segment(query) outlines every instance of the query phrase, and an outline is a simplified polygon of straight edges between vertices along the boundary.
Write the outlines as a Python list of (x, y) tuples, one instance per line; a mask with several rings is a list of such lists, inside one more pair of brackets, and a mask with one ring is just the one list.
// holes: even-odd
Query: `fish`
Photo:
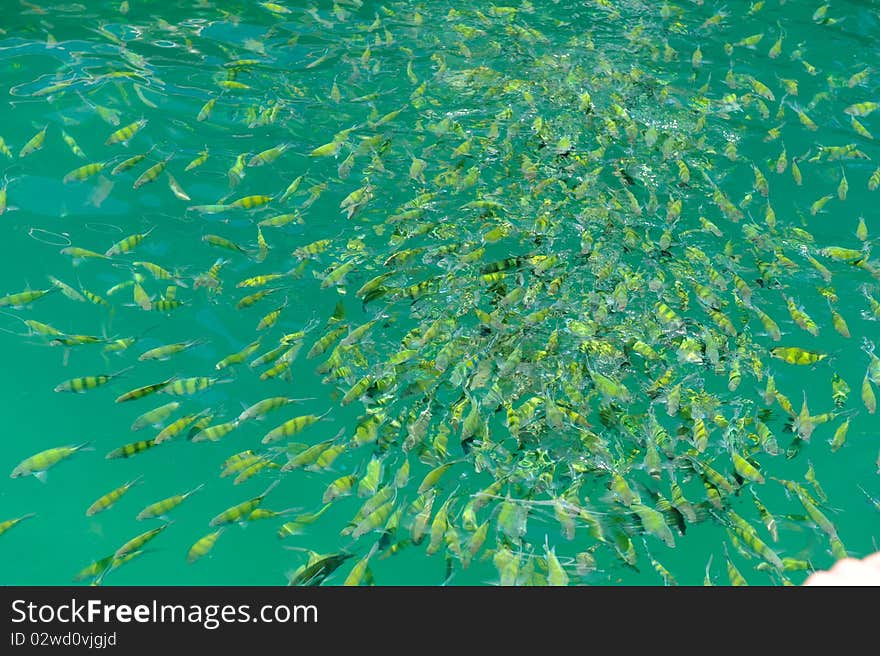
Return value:
[(204, 150), (200, 151), (199, 155), (188, 163), (184, 170), (189, 171), (198, 167), (204, 164), (207, 160), (209, 156), (209, 151), (206, 146)]
[(177, 396), (192, 395), (209, 388), (217, 384), (222, 384), (232, 382), (232, 379), (221, 379), (205, 376), (196, 376), (187, 378), (178, 378), (171, 380), (167, 385), (163, 385), (155, 391), (159, 393), (173, 395)]
[(94, 162), (79, 167), (70, 171), (63, 177), (62, 182), (66, 184), (75, 181), (84, 181), (95, 175), (104, 169), (106, 163), (100, 162)]
[(105, 494), (100, 497), (89, 506), (85, 514), (90, 517), (98, 513), (106, 510), (113, 506), (121, 497), (131, 489), (131, 487), (137, 484), (142, 480), (143, 476), (141, 475)]
[(289, 585), (294, 586), (319, 586), (346, 561), (354, 556), (353, 554), (340, 552), (317, 557), (308, 564), (300, 568), (289, 577)]
[(308, 399), (298, 399), (287, 397), (270, 397), (257, 402), (244, 409), (238, 416), (238, 421), (245, 421), (253, 419), (261, 419), (269, 412), (292, 403), (297, 403)]
[(209, 441), (216, 441), (224, 437), (238, 427), (239, 421), (236, 419), (233, 420), (200, 428), (197, 433), (191, 433), (190, 441), (194, 442)]
[[(173, 158), (173, 154), (170, 154), (164, 159), (151, 166), (147, 169), (139, 176), (135, 180), (132, 186), (133, 189), (137, 189), (144, 185), (154, 181), (164, 172), (168, 162)], [(188, 200), (184, 192), (183, 196)]]
[(298, 433), (322, 419), (327, 413), (320, 415), (309, 414), (295, 417), (280, 424), (265, 434), (261, 441), (264, 444), (272, 443), (286, 437), (289, 437)]
[(10, 476), (12, 479), (32, 475), (42, 482), (46, 482), (49, 469), (64, 460), (83, 450), (91, 450), (90, 442), (85, 442), (75, 445), (55, 447), (42, 451), (23, 460), (14, 468)]
[(44, 143), (48, 128), (48, 125), (46, 125), (25, 143), (19, 152), (19, 158), (23, 158), (42, 148)]
[(105, 457), (107, 459), (128, 458), (148, 450), (156, 445), (155, 439), (146, 439), (128, 443), (110, 451)]
[(108, 136), (103, 145), (111, 145), (119, 143), (126, 144), (142, 129), (147, 125), (148, 121), (147, 119), (139, 119), (139, 120), (131, 123), (115, 131)]
[(772, 356), (790, 364), (801, 365), (809, 365), (820, 361), (826, 358), (827, 354), (808, 350), (797, 347), (775, 347), (769, 351)]
[(144, 233), (138, 233), (130, 235), (112, 245), (103, 255), (108, 258), (126, 253), (130, 251), (141, 243), (145, 238), (151, 234), (155, 227), (154, 227)]
[(26, 290), (0, 297), (0, 307), (8, 307), (19, 308), (29, 305), (35, 301), (40, 299), (58, 289), (57, 284), (51, 288), (43, 290)]
[(251, 167), (260, 166), (272, 163), (281, 156), (284, 152), (290, 148), (290, 144), (281, 144), (262, 151), (255, 155), (248, 161), (247, 166)]
[(262, 502), (265, 497), (278, 485), (279, 481), (276, 480), (260, 495), (229, 508), (223, 511), (210, 520), (209, 525), (213, 527), (221, 526), (232, 523), (241, 523), (246, 522), (249, 516)]
[(132, 538), (119, 547), (113, 554), (115, 559), (120, 559), (142, 549), (146, 544), (154, 539), (168, 528), (174, 522), (167, 522), (161, 526), (142, 533)]
[(183, 342), (179, 342), (155, 347), (144, 352), (138, 357), (138, 361), (157, 360), (162, 361), (170, 359), (170, 357), (206, 343), (203, 337)]
[(54, 392), (70, 392), (81, 393), (103, 385), (118, 377), (122, 376), (134, 367), (128, 367), (120, 371), (112, 374), (88, 376), (78, 377), (64, 381), (55, 386)]
[(212, 551), (216, 542), (225, 530), (225, 527), (222, 527), (216, 531), (211, 532), (198, 539), (190, 548), (187, 555), (187, 562), (191, 564), (204, 557)]
[(0, 536), (16, 526), (20, 523), (26, 520), (31, 519), (37, 516), (36, 513), (29, 513), (12, 519), (0, 521)]
[(120, 403), (138, 399), (151, 395), (163, 389), (175, 381), (177, 377), (172, 377), (163, 381), (136, 388), (124, 393), (116, 398), (115, 402)]
[(191, 490), (184, 493), (175, 495), (148, 505), (144, 509), (140, 511), (136, 517), (139, 521), (147, 519), (158, 518), (164, 518), (166, 514), (178, 506), (191, 496), (203, 488), (203, 482)]

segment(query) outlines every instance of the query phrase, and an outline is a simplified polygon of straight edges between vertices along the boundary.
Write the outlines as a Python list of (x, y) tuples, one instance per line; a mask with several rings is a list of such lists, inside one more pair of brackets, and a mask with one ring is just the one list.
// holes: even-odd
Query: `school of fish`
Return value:
[[(31, 230), (49, 254), (65, 258), (39, 284), (4, 279), (0, 308), (16, 349), (55, 349), (66, 373), (41, 375), (57, 394), (102, 395), (109, 414), (127, 413), (131, 433), (106, 435), (97, 417), (91, 436), (30, 451), (20, 462), (4, 462), (13, 477), (34, 476), (52, 486), (50, 471), (90, 459), (173, 459), (182, 449), (222, 448), (222, 470), (168, 496), (145, 475), (118, 479), (98, 498), (82, 498), (85, 516), (130, 513), (131, 534), (106, 538), (106, 554), (70, 577), (99, 586), (134, 557), (149, 558), (153, 548), (177, 548), (184, 568), (218, 552), (235, 526), (265, 519), (277, 525), (277, 549), (291, 549), (290, 585), (381, 585), (371, 568), (406, 549), (445, 561), (445, 583), (476, 562), (491, 564), (499, 585), (560, 585), (610, 582), (618, 568), (653, 571), (656, 585), (677, 583), (665, 559), (698, 523), (721, 526), (725, 535), (705, 568), (707, 585), (797, 584), (815, 565), (787, 544), (787, 531), (808, 532), (835, 559), (849, 555), (810, 454), (845, 449), (847, 439), (878, 440), (880, 269), (877, 206), (846, 203), (851, 189), (879, 192), (880, 69), (867, 59), (843, 76), (826, 72), (808, 43), (788, 40), (780, 6), (797, 7), (818, 41), (849, 25), (844, 6), (787, 0), (749, 2), (610, 0), (493, 3), (331, 2), (194, 2), (192, 22), (174, 25), (157, 17), (157, 3), (126, 0), (118, 5), (118, 22), (84, 26), (103, 48), (100, 61), (73, 51), (56, 73), (8, 89), (14, 111), (47, 102), (53, 118), (19, 144), (0, 132), (2, 230), (17, 224), (20, 180), (57, 164), (61, 189), (84, 188), (84, 207), (58, 230)], [(240, 502), (204, 517), (203, 538), (175, 544), (175, 509), (193, 496), (240, 484)], [(125, 230), (110, 235), (88, 230), (85, 217), (122, 189), (136, 197), (160, 196), (173, 215), (135, 207)], [(51, 26), (86, 9), (21, 1), (52, 50), (77, 46), (53, 39)], [(187, 88), (166, 89), (162, 58), (144, 45), (160, 40), (193, 66)], [(250, 318), (251, 332), (229, 335), (196, 325), (199, 308)], [(846, 239), (827, 240), (822, 218), (844, 207), (851, 226)], [(337, 521), (338, 549), (311, 550), (308, 532)], [(210, 38), (213, 21), (251, 29), (241, 45)], [(142, 509), (126, 505), (126, 495), (139, 488), (155, 490), (155, 501)], [(180, 364), (211, 347), (221, 356), (201, 369)], [(301, 395), (292, 385), (308, 370), (325, 383)], [(845, 378), (839, 374), (841, 357), (858, 358), (864, 375)], [(67, 322), (69, 304), (90, 308), (91, 325)], [(760, 80), (752, 72), (765, 58), (776, 61), (778, 75)], [(322, 482), (320, 494), (292, 494), (307, 476)], [(804, 378), (826, 381), (824, 397), (806, 396)], [(731, 62), (724, 79), (704, 73), (709, 60)], [(200, 238), (180, 243), (180, 224), (200, 226)], [(864, 491), (876, 522), (877, 475)], [(181, 135), (203, 137), (201, 150), (180, 149)], [(1, 534), (38, 513), (0, 519)], [(327, 307), (303, 304), (317, 289)], [(187, 258), (162, 256), (171, 241)], [(190, 337), (162, 341), (165, 330)]]

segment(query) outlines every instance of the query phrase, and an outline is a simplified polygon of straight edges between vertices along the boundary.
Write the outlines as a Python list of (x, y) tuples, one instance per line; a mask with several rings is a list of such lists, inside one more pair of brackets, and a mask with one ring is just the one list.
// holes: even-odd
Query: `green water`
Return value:
[[(107, 306), (71, 299), (59, 290), (22, 307), (2, 307), (4, 427), (0, 470), (48, 448), (89, 442), (91, 447), (50, 468), (46, 480), (0, 476), (0, 520), (37, 513), (0, 537), (0, 583), (41, 585), (68, 584), (79, 570), (162, 522), (134, 518), (149, 503), (205, 485), (168, 515), (173, 522), (134, 559), (105, 574), (105, 585), (282, 584), (313, 552), (355, 554), (328, 582), (338, 584), (379, 539), (373, 530), (355, 540), (339, 534), (369, 495), (340, 498), (298, 535), (278, 539), (281, 524), (320, 507), (327, 484), (382, 457), (384, 484), (408, 460), (411, 479), (395, 493), (404, 512), (394, 542), (402, 548), (369, 559), (375, 584), (498, 584), (493, 552), (501, 543), (524, 556), (521, 567), (546, 572), (545, 546), (554, 548), (572, 583), (662, 585), (653, 557), (681, 584), (700, 584), (708, 567), (714, 583), (728, 585), (727, 557), (751, 584), (779, 584), (782, 579), (737, 548), (716, 515), (705, 513), (670, 545), (634, 527), (631, 510), (609, 500), (609, 463), (589, 460), (580, 499), (604, 518), (623, 517), (637, 558), (634, 567), (581, 521), (568, 540), (547, 503), (564, 489), (522, 466), (522, 483), (497, 491), (520, 499), (527, 484), (540, 487), (524, 534), (510, 547), (498, 519), (506, 510), (497, 498), (477, 512), (477, 523), (490, 522), (487, 541), (466, 569), (443, 537), (435, 554), (407, 543), (423, 475), (444, 462), (455, 463), (439, 484), (432, 519), (447, 498), (461, 542), (470, 537), (460, 518), (467, 499), (493, 482), (490, 451), (462, 449), (458, 437), (472, 405), (457, 403), (499, 385), (499, 412), (486, 414), (483, 444), (507, 439), (504, 406), (559, 387), (589, 350), (563, 336), (558, 370), (542, 364), (552, 330), (574, 335), (573, 321), (608, 322), (608, 343), (622, 350), (622, 332), (653, 342), (686, 387), (717, 396), (719, 413), (730, 423), (766, 407), (780, 451), (776, 456), (751, 441), (754, 425), (727, 434), (707, 416), (711, 443), (700, 456), (733, 481), (729, 450), (748, 451), (766, 479), (725, 496), (722, 504), (747, 520), (779, 555), (827, 568), (834, 560), (827, 535), (775, 478), (796, 481), (821, 498), (805, 477), (810, 463), (827, 498), (819, 503), (849, 555), (863, 556), (877, 549), (879, 515), (866, 496), (880, 497), (877, 417), (860, 397), (869, 359), (863, 340), (880, 338), (866, 293), (880, 300), (879, 262), (870, 258), (880, 224), (870, 180), (880, 154), (875, 141), (855, 131), (847, 106), (879, 101), (880, 5), (874, 2), (741, 2), (536, 2), (502, 8), (491, 3), (317, 2), (306, 8), (217, 1), (178, 10), (162, 2), (28, 4), (7, 15), (0, 38), (0, 132), (12, 155), (0, 159), (5, 180), (0, 294), (52, 287), (47, 275), (105, 298)], [(418, 386), (439, 356), (436, 349), (387, 368), (408, 332), (447, 318), (446, 333), (474, 342), (523, 323), (526, 310), (482, 330), (472, 307), (488, 312), (498, 296), (479, 267), (524, 254), (561, 258), (544, 271), (505, 275), (505, 293), (536, 280), (528, 311), (551, 307), (550, 319), (515, 333), (500, 351), (454, 351), (424, 444), (403, 452), (406, 427), (423, 411)], [(690, 335), (711, 324), (691, 285), (707, 271), (685, 247), (698, 247), (727, 281), (711, 284), (758, 363), (743, 357), (740, 387), (727, 388), (736, 339), (725, 340), (722, 370), (677, 360), (671, 337), (639, 328), (655, 322), (652, 280), (669, 293), (678, 279), (690, 293)], [(702, 484), (680, 464), (692, 423), (666, 414), (663, 399), (643, 392), (666, 368), (633, 356), (621, 367), (633, 398), (619, 411), (640, 426), (650, 406), (670, 434), (686, 434), (655, 483), (638, 465), (645, 458), (637, 440), (615, 450), (613, 467), (631, 467), (629, 481), (668, 492), (673, 470), (691, 502), (710, 509)], [(351, 444), (326, 470), (263, 471), (240, 485), (219, 476), (224, 459), (247, 448), (260, 453), (264, 434), (287, 419), (312, 413), (323, 419), (273, 446), (329, 440)], [(105, 459), (111, 449), (156, 436), (159, 429), (130, 430), (137, 415), (174, 399), (182, 405), (172, 419), (208, 409), (219, 425), (261, 399), (278, 395), (304, 400), (242, 424), (216, 442), (190, 442), (184, 434), (128, 459)], [(258, 495), (278, 479), (262, 507), (292, 514), (226, 528), (209, 555), (189, 564), (186, 553), (220, 511)], [(332, 351), (307, 359), (314, 342), (338, 325), (353, 328), (375, 319), (335, 382), (314, 370)], [(762, 400), (768, 372), (797, 412), (806, 398), (811, 416), (834, 412), (795, 453), (781, 405)], [(113, 403), (123, 392), (173, 377), (211, 376), (223, 381), (197, 394)], [(288, 376), (265, 379), (246, 363), (277, 346), (282, 335), (305, 330)], [(126, 350), (106, 352), (106, 342), (65, 347), (28, 330), (26, 318), (48, 324), (65, 334), (138, 339)], [(579, 430), (568, 420), (562, 430), (535, 429), (535, 438), (561, 460), (549, 480), (569, 480), (577, 454), (558, 446)], [(752, 288), (754, 304), (776, 319), (783, 336), (775, 343), (750, 308), (734, 302), (728, 260)], [(396, 378), (386, 407), (377, 392), (342, 404), (344, 396), (362, 377), (393, 370)], [(128, 253), (76, 262), (58, 250), (71, 245), (100, 253), (134, 233), (148, 235)], [(603, 438), (623, 429), (603, 426), (590, 377), (574, 379), (587, 397), (579, 411)], [(140, 307), (132, 296), (135, 273), (154, 303), (173, 285), (182, 305), (168, 312)], [(768, 355), (774, 346), (793, 346), (829, 354), (813, 366), (790, 365)], [(67, 378), (121, 372), (125, 374), (83, 394), (53, 392)], [(392, 293), (364, 304), (355, 292), (374, 276), (396, 268)], [(628, 289), (628, 306), (602, 318), (622, 270), (645, 276)], [(353, 436), (366, 408), (385, 413), (379, 438), (361, 443)], [(161, 362), (137, 360), (149, 348), (197, 339), (205, 342)], [(192, 208), (255, 195), (272, 196), (266, 205), (207, 213)], [(85, 509), (103, 494), (142, 476), (113, 507), (87, 518)], [(232, 189), (230, 168), (282, 143), (288, 146), (273, 162), (246, 167)], [(836, 332), (821, 287), (832, 287), (851, 337)], [(777, 519), (779, 541), (772, 541), (752, 501), (752, 488)], [(217, 372), (214, 364), (260, 337), (260, 346), (242, 363)], [(819, 254), (827, 245), (862, 250), (864, 267)], [(817, 323), (817, 337), (796, 325), (784, 299), (792, 298)], [(518, 340), (530, 355), (502, 380), (494, 377)], [(256, 223), (295, 211), (287, 225), (261, 228), (269, 251), (260, 256)], [(420, 194), (436, 193), (415, 218), (390, 221)], [(125, 144), (105, 144), (114, 131), (142, 119), (147, 123)], [(831, 378), (836, 371), (852, 389), (842, 408), (832, 402)], [(399, 291), (443, 274), (441, 285), (414, 299)], [(62, 181), (68, 173), (93, 161), (106, 166), (87, 180)], [(139, 174), (171, 156), (157, 180), (132, 188)], [(248, 309), (235, 308), (248, 292), (280, 288)], [(247, 277), (286, 274), (262, 288), (237, 288)], [(222, 235), (246, 252), (219, 248), (202, 240), (205, 234)], [(880, 135), (878, 112), (855, 116), (867, 131)], [(18, 152), (47, 125), (43, 146), (22, 158)], [(122, 160), (146, 152), (148, 157), (126, 172), (110, 174)], [(456, 267), (454, 259), (485, 245), (477, 264)], [(631, 209), (620, 169), (627, 170), (641, 214)], [(578, 573), (574, 556), (594, 551), (595, 567)], [(326, 239), (326, 249), (301, 259), (293, 250)], [(163, 281), (135, 261), (159, 264), (174, 276)], [(849, 418), (845, 445), (832, 451), (832, 435)], [(260, 318), (284, 305), (275, 325), (257, 331)], [(427, 249), (397, 263), (385, 260), (406, 247)], [(827, 283), (803, 254), (815, 256), (833, 275)], [(712, 195), (718, 189), (739, 211), (733, 218)], [(467, 203), (490, 199), (504, 210), (477, 211)], [(755, 186), (755, 166), (769, 181), (769, 199)], [(335, 283), (327, 274), (346, 261), (354, 266)], [(346, 212), (347, 199), (360, 188), (365, 204)], [(75, 156), (61, 131), (72, 136), (86, 157)], [(219, 257), (226, 260), (215, 280), (206, 274)], [(284, 202), (279, 198), (299, 175), (302, 183)], [(671, 200), (682, 200), (681, 218), (672, 220)], [(473, 382), (482, 357), (488, 382)], [(172, 193), (168, 171), (190, 200)], [(799, 584), (807, 572), (790, 571), (784, 577)], [(216, 99), (209, 117), (196, 119), (209, 100)], [(757, 260), (769, 265), (761, 290)], [(716, 224), (718, 235), (702, 228), (700, 216)], [(826, 148), (854, 145), (842, 158)], [(205, 164), (185, 169), (206, 148)], [(606, 357), (592, 351), (588, 368)], [(790, 171), (797, 157), (802, 183)], [(666, 229), (673, 241), (659, 252)], [(856, 236), (860, 216), (868, 237)], [(224, 79), (247, 87), (223, 89)], [(508, 236), (489, 236), (501, 224)]]

